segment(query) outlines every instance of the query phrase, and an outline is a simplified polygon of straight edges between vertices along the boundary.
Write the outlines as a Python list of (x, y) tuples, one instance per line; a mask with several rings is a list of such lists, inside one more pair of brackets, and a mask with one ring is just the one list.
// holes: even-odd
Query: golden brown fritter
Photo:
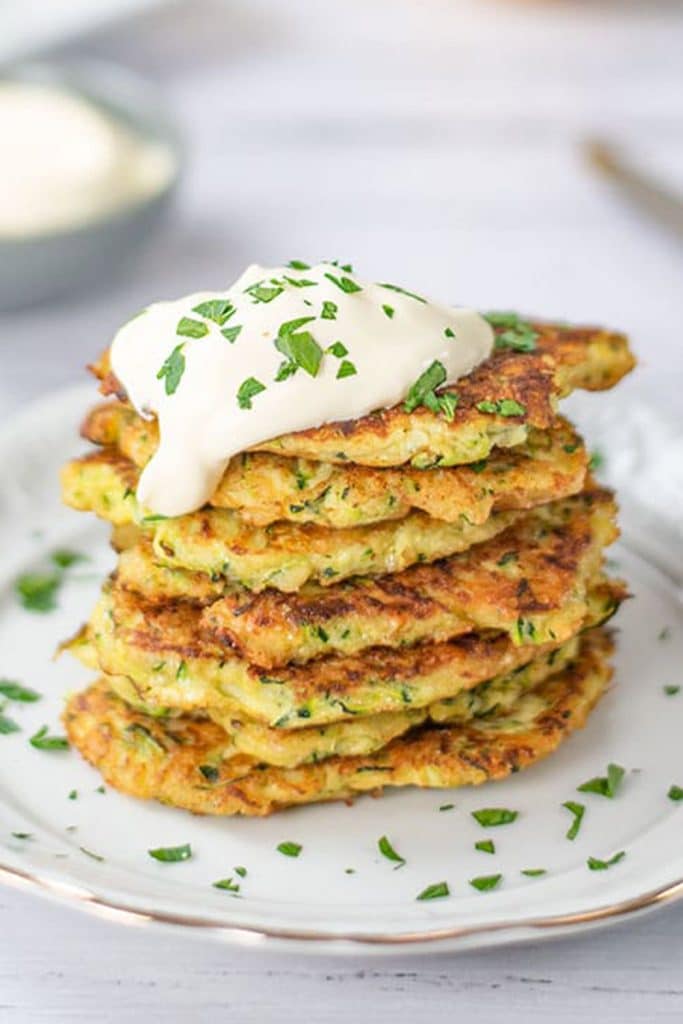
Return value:
[[(232, 459), (209, 504), (238, 511), (246, 524), (264, 526), (279, 520), (345, 528), (405, 517), (413, 508), (450, 523), (463, 516), (472, 524), (483, 524), (494, 509), (527, 508), (576, 493), (583, 486), (588, 460), (582, 440), (567, 422), (558, 417), (550, 431), (530, 430), (527, 442), (512, 449), (498, 450), (480, 465), (425, 471), (406, 466), (399, 469), (379, 469), (353, 464), (337, 465), (262, 453), (246, 452)], [(145, 421), (126, 405), (114, 401), (91, 409), (82, 427), (82, 435), (105, 449), (100, 458), (113, 470), (119, 464), (127, 486), (135, 486), (130, 465), (117, 461), (121, 455), (142, 469), (158, 447), (157, 421)], [(76, 461), (64, 473), (83, 481), (86, 470), (93, 479), (101, 459), (93, 455)], [(95, 484), (96, 491), (120, 491), (114, 479), (106, 480), (106, 470)], [(82, 481), (76, 500), (79, 508), (87, 508)], [(97, 493), (89, 500), (93, 510), (99, 513)]]
[[(495, 676), (509, 674), (534, 659), (550, 654), (562, 641), (515, 645), (504, 633), (469, 632), (452, 641), (400, 648), (374, 647), (356, 656), (327, 658), (298, 666), (292, 665), (267, 672), (204, 639), (197, 611), (187, 604), (152, 606), (115, 586), (105, 589), (87, 628), (64, 646), (83, 662), (108, 675), (127, 676), (134, 688), (137, 702), (152, 707), (244, 717), (281, 729), (302, 729), (361, 716), (423, 707), (455, 696)], [(597, 579), (586, 599), (585, 615), (567, 635), (608, 620), (626, 594), (620, 583)]]
[[(510, 447), (524, 442), (531, 426), (546, 431), (553, 423), (557, 400), (577, 388), (603, 390), (614, 386), (636, 363), (624, 335), (595, 328), (584, 328), (534, 323), (538, 336), (534, 352), (520, 352), (497, 347), (490, 358), (448, 390), (458, 394), (458, 404), (452, 421), (421, 406), (408, 414), (402, 404), (352, 421), (338, 422), (288, 435), (254, 446), (258, 450), (324, 462), (353, 462), (371, 466), (392, 466), (410, 463), (421, 468), (469, 463), (486, 458), (494, 446)], [(125, 399), (123, 388), (111, 372), (107, 352), (92, 369), (102, 382), (101, 391)], [(488, 411), (506, 398), (524, 407), (520, 415), (505, 415), (499, 411)]]
[[(139, 525), (151, 536), (157, 561), (172, 568), (184, 568), (234, 582), (257, 592), (269, 586), (287, 592), (296, 591), (310, 579), (326, 584), (355, 575), (394, 572), (418, 561), (431, 561), (465, 549), (499, 533), (523, 513), (515, 510), (495, 512), (480, 524), (472, 524), (463, 515), (448, 523), (415, 511), (400, 519), (340, 530), (309, 524), (277, 523), (267, 527), (247, 526), (239, 513), (226, 509), (206, 508), (190, 514), (173, 518), (152, 515), (139, 518)], [(62, 469), (62, 496), (66, 504), (79, 509), (91, 509), (118, 527), (138, 520), (137, 506), (129, 475), (132, 464), (126, 461), (121, 475), (120, 457), (100, 452), (97, 456), (69, 463)]]
[(527, 767), (551, 753), (568, 734), (581, 727), (608, 684), (612, 672), (607, 661), (612, 645), (603, 632), (594, 630), (575, 663), (526, 694), (507, 712), (487, 716), (468, 726), (424, 726), (395, 740), (374, 755), (359, 757), (333, 757), (322, 762), (289, 769), (263, 766), (252, 758), (236, 752), (234, 744), (216, 723), (182, 718), (157, 719), (137, 713), (112, 694), (104, 680), (69, 699), (63, 718), (70, 741), (101, 773), (108, 784), (136, 797), (156, 800), (197, 813), (220, 815), (265, 815), (288, 806), (348, 798), (362, 792), (377, 792), (389, 786), (451, 787), (477, 784), (502, 778)]
[[(271, 727), (247, 718), (213, 708), (209, 715), (233, 740), (237, 750), (267, 764), (283, 767), (295, 767), (307, 763), (316, 763), (333, 756), (359, 756), (374, 753), (393, 739), (428, 720), (444, 723), (464, 723), (494, 711), (499, 712), (511, 707), (523, 694), (553, 674), (562, 670), (577, 657), (581, 640), (577, 636), (561, 647), (521, 667), (510, 675), (494, 678), (458, 695), (422, 708), (406, 707), (401, 711), (359, 716), (331, 724), (293, 730)], [(112, 690), (135, 709), (154, 716), (176, 714), (177, 710), (140, 703), (135, 685), (127, 677), (107, 676), (106, 680)]]
[(248, 660), (267, 669), (293, 661), (301, 662), (333, 652), (350, 654), (381, 643), (392, 647), (427, 640), (442, 641), (476, 627), (508, 631), (516, 643), (564, 639), (575, 631), (585, 614), (586, 587), (600, 565), (604, 547), (617, 538), (615, 501), (609, 491), (597, 489), (527, 512), (512, 527), (485, 543), (430, 565), (415, 565), (405, 571), (372, 579), (359, 577), (347, 583), (322, 588), (311, 585), (290, 596), (269, 589), (258, 595), (236, 590), (204, 609), (203, 625), (208, 635), (240, 652)]

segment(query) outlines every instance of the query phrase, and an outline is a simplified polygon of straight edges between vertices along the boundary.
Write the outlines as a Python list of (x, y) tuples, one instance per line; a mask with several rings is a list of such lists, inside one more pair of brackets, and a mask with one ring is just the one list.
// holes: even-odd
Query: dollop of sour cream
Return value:
[(442, 305), (391, 284), (362, 282), (349, 267), (326, 263), (310, 266), (294, 260), (290, 266), (270, 268), (252, 265), (228, 290), (196, 293), (176, 300), (154, 303), (118, 331), (111, 346), (111, 366), (139, 414), (157, 416), (161, 443), (140, 477), (137, 496), (141, 506), (158, 515), (175, 516), (198, 509), (211, 497), (232, 455), (270, 439), (334, 421), (352, 419), (401, 402), (426, 370), (434, 377), (436, 386), (465, 376), (490, 355), (495, 337), (487, 321), (476, 311)]

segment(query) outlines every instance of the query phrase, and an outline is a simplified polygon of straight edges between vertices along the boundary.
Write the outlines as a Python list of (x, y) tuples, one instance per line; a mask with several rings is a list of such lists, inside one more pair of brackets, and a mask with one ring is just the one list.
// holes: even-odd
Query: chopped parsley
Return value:
[(441, 812), (448, 811), (454, 809), (455, 805), (452, 803), (447, 803), (449, 804), (444, 804), (439, 806), (438, 810)]
[(448, 897), (450, 895), (450, 891), (447, 882), (443, 881), (442, 882), (434, 883), (428, 886), (417, 895), (416, 899), (422, 901)]
[(234, 893), (238, 893), (240, 890), (240, 884), (235, 882), (232, 877), (224, 879), (212, 883), (213, 887), (222, 890)]
[(385, 834), (378, 841), (378, 848), (381, 854), (387, 859), (397, 864), (398, 867), (405, 865), (406, 861), (394, 848)]
[(674, 696), (679, 694), (682, 688), (678, 685), (665, 685), (663, 688), (664, 693), (668, 696)]
[(626, 855), (626, 851), (620, 851), (607, 860), (603, 860), (595, 857), (588, 857), (587, 864), (590, 870), (605, 870), (623, 860)]
[(491, 414), (497, 414), (506, 417), (520, 416), (526, 414), (526, 410), (525, 406), (513, 399), (506, 398), (494, 401), (486, 400), (481, 401), (476, 404), (476, 408), (481, 412)]
[(289, 261), (287, 265), (289, 268), (302, 271), (308, 270), (310, 269), (310, 265), (300, 260), (293, 259)]
[(494, 827), (508, 824), (514, 822), (518, 816), (519, 811), (502, 808), (486, 808), (471, 812), (472, 817), (483, 827)]
[(209, 333), (209, 329), (206, 323), (187, 317), (182, 317), (179, 321), (176, 328), (176, 334), (182, 336), (198, 339), (204, 337)]
[(242, 325), (236, 325), (230, 327), (222, 328), (221, 331), (222, 336), (231, 344), (235, 342), (242, 329)]
[(394, 308), (387, 304), (382, 304), (382, 309), (385, 314), (389, 319), (393, 319), (395, 312)]
[(578, 786), (577, 789), (580, 792), (594, 793), (611, 799), (615, 797), (622, 783), (625, 773), (625, 769), (618, 764), (610, 763), (607, 768), (607, 772), (606, 776), (600, 777), (595, 777)]
[(453, 339), (456, 337), (455, 333), (450, 327), (446, 327), (444, 330), (444, 335), (446, 338)]
[(439, 400), (434, 390), (447, 381), (447, 375), (444, 364), (435, 359), (430, 365), (417, 379), (409, 390), (404, 403), (404, 409), (407, 413), (411, 413), (419, 406), (423, 405), (435, 412), (440, 411)]
[(23, 607), (27, 610), (39, 613), (45, 613), (53, 610), (56, 606), (56, 596), (62, 581), (62, 575), (60, 571), (50, 573), (28, 573), (21, 576), (15, 581), (15, 590)]
[(297, 279), (284, 275), (284, 280), (291, 286), (297, 288), (301, 288), (317, 286), (317, 282), (305, 278)]
[(323, 302), (322, 311), (320, 315), (321, 319), (330, 320), (335, 320), (338, 312), (338, 307), (336, 303), (327, 300)]
[(535, 350), (538, 334), (529, 323), (522, 320), (517, 314), (510, 312), (484, 314), (484, 317), (493, 328), (504, 328), (501, 332), (496, 334), (495, 345), (497, 349), (510, 349), (520, 352), (530, 352)]
[(379, 283), (378, 286), (412, 298), (422, 303), (426, 304), (427, 300), (423, 297), (415, 293), (393, 284), (384, 282), (386, 283)]
[(301, 844), (289, 841), (284, 841), (276, 847), (277, 851), (286, 856), (295, 858), (300, 855), (302, 848)]
[(299, 331), (301, 327), (315, 319), (313, 316), (299, 318), (282, 324), (279, 329), (278, 336), (275, 342), (275, 348), (286, 357), (286, 361), (279, 369), (277, 379), (285, 379), (295, 373), (299, 367), (313, 377), (317, 375), (323, 355), (323, 350), (308, 331)]
[(605, 463), (605, 457), (602, 452), (596, 449), (591, 454), (589, 462), (589, 470), (596, 471), (603, 467)]
[(272, 286), (266, 285), (262, 282), (258, 282), (244, 289), (246, 294), (250, 295), (255, 303), (269, 303), (279, 296), (284, 290), (283, 286), (279, 284), (273, 284)]
[(28, 703), (32, 703), (41, 699), (41, 695), (37, 692), (23, 686), (17, 682), (6, 679), (0, 679), (0, 696), (13, 701)]
[(341, 341), (336, 341), (326, 349), (326, 353), (330, 354), (339, 359), (341, 359), (348, 354), (348, 350)]
[(668, 791), (667, 795), (670, 800), (677, 802), (683, 800), (683, 787), (679, 786), (675, 784), (672, 784)]
[(12, 719), (0, 712), (0, 735), (9, 735), (21, 731), (19, 725)]
[(68, 799), (73, 801), (77, 799), (78, 797), (78, 792), (76, 789), (72, 789), (68, 795)]
[(47, 751), (60, 751), (69, 749), (69, 744), (67, 738), (62, 736), (50, 736), (48, 730), (48, 726), (44, 725), (30, 738), (29, 742), (35, 749)]
[(20, 840), (31, 840), (34, 838), (33, 834), (28, 833), (24, 832), (12, 832), (11, 834), (13, 838)]
[(254, 377), (249, 377), (242, 382), (237, 392), (237, 401), (240, 409), (247, 410), (252, 408), (252, 398), (266, 390), (266, 387)]
[(574, 817), (571, 825), (566, 834), (566, 838), (570, 840), (574, 840), (578, 834), (581, 826), (583, 817), (585, 813), (585, 805), (572, 801), (567, 801), (562, 804)]
[(247, 869), (242, 866), (236, 866), (234, 869), (235, 872), (239, 877), (244, 878), (247, 876)]
[(213, 783), (219, 780), (219, 769), (212, 765), (203, 764), (199, 766), (199, 771), (206, 780)]
[(81, 852), (90, 858), (100, 863), (105, 862), (105, 858), (102, 856), (82, 846), (79, 848)]
[[(193, 311), (210, 320), (219, 326), (223, 326), (227, 321), (237, 310), (231, 301), (223, 299), (206, 300), (193, 308)], [(205, 330), (200, 337), (208, 332)], [(194, 337), (198, 335), (190, 335)]]
[(164, 380), (164, 386), (166, 395), (171, 395), (175, 393), (183, 376), (186, 366), (186, 361), (183, 353), (184, 343), (177, 345), (163, 363), (156, 376), (160, 380)]
[(499, 567), (503, 567), (512, 562), (516, 561), (518, 557), (517, 551), (513, 550), (506, 552), (497, 560), (496, 565)]
[(65, 570), (76, 564), (88, 561), (88, 557), (84, 554), (67, 549), (58, 549), (51, 554), (51, 560), (57, 568)]
[(484, 852), (488, 854), (495, 854), (495, 845), (492, 839), (487, 839), (485, 840), (481, 840), (475, 843), (475, 849), (481, 852)]
[(522, 869), (520, 873), (525, 876), (530, 877), (538, 877), (543, 875), (547, 873), (547, 870), (542, 868), (531, 868), (527, 869)]
[(335, 379), (343, 379), (357, 374), (357, 370), (355, 364), (348, 360), (343, 360), (340, 365)]
[(469, 885), (478, 890), (479, 891), (488, 891), (497, 887), (502, 878), (502, 874), (493, 874), (495, 875), (484, 876), (480, 876), (469, 880)]
[(361, 287), (349, 277), (343, 276), (338, 277), (330, 273), (325, 273), (325, 277), (333, 283), (346, 294), (350, 294), (362, 291)]
[(669, 625), (662, 627), (658, 635), (658, 640), (661, 642), (669, 640), (671, 636), (671, 629)]
[(189, 860), (192, 856), (191, 844), (184, 844), (173, 847), (161, 847), (148, 850), (148, 855), (159, 862), (168, 863), (174, 863)]

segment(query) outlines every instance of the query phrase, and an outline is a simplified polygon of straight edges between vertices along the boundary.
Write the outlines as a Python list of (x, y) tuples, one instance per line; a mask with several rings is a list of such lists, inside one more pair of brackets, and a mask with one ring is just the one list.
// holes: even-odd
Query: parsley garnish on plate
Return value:
[(475, 842), (475, 849), (481, 852), (484, 852), (488, 854), (495, 854), (495, 845), (492, 839), (487, 839)]
[(162, 365), (157, 374), (157, 379), (164, 381), (164, 388), (166, 395), (170, 396), (176, 392), (185, 371), (186, 365), (185, 357), (183, 353), (184, 343), (181, 343), (174, 348)]
[(336, 341), (325, 350), (327, 353), (332, 355), (339, 359), (341, 359), (348, 354), (348, 350), (344, 344), (340, 341)]
[(63, 736), (55, 736), (49, 735), (48, 726), (44, 725), (30, 738), (29, 743), (36, 749), (46, 751), (61, 751), (69, 749), (69, 744), (67, 738)]
[(250, 295), (255, 303), (269, 303), (278, 297), (284, 291), (284, 287), (279, 284), (275, 284), (271, 286), (266, 285), (262, 282), (258, 282), (244, 289), (246, 294)]
[(78, 792), (76, 789), (72, 789), (68, 795), (68, 799), (73, 801), (77, 799), (78, 797)]
[(12, 719), (0, 712), (0, 735), (8, 735), (19, 732), (21, 731), (20, 726)]
[(332, 301), (327, 300), (323, 302), (322, 311), (320, 315), (321, 319), (330, 320), (335, 320), (338, 310), (337, 304)]
[(589, 869), (594, 871), (599, 870), (605, 870), (623, 860), (626, 855), (626, 851), (619, 851), (610, 858), (606, 860), (593, 857), (589, 857), (587, 861), (587, 865)]
[(671, 636), (671, 627), (667, 625), (667, 626), (662, 627), (658, 635), (657, 639), (661, 642), (669, 640)]
[(33, 834), (28, 833), (24, 832), (11, 832), (12, 837), (18, 840), (31, 840), (34, 838)]
[(566, 801), (561, 805), (565, 808), (573, 815), (573, 820), (571, 825), (566, 834), (566, 838), (570, 840), (574, 840), (578, 834), (580, 829), (585, 811), (585, 805), (572, 801)]
[(378, 839), (378, 848), (381, 854), (387, 859), (395, 863), (399, 867), (405, 865), (406, 861), (394, 848), (386, 835)]
[(435, 393), (436, 389), (446, 381), (447, 375), (444, 365), (438, 360), (434, 360), (430, 365), (417, 379), (409, 390), (404, 403), (404, 410), (409, 413), (413, 412), (418, 406), (423, 406), (437, 414), (441, 412), (449, 422), (452, 421), (458, 402), (458, 396), (452, 392), (447, 392), (441, 395)]
[(415, 899), (423, 901), (447, 897), (450, 895), (450, 891), (447, 882), (443, 881), (428, 886), (417, 895)]
[(184, 844), (173, 847), (161, 847), (148, 850), (148, 855), (159, 862), (168, 863), (174, 863), (189, 860), (192, 856), (191, 844)]
[(309, 270), (311, 266), (303, 261), (296, 259), (294, 259), (289, 261), (287, 265), (289, 268), (301, 271)]
[(32, 703), (41, 699), (41, 694), (34, 690), (30, 689), (15, 681), (4, 679), (0, 679), (0, 696), (12, 701), (28, 703)]
[(88, 556), (78, 552), (68, 549), (59, 549), (51, 553), (51, 561), (60, 569), (67, 569), (76, 564), (88, 561)]
[(591, 454), (588, 467), (590, 471), (596, 471), (603, 467), (605, 463), (605, 457), (603, 453), (596, 449)]
[(28, 573), (21, 576), (16, 580), (15, 589), (22, 605), (27, 610), (39, 613), (45, 613), (53, 610), (56, 606), (56, 596), (62, 580), (62, 572), (54, 572), (50, 573)]
[(254, 377), (249, 377), (242, 382), (237, 392), (237, 400), (239, 408), (244, 410), (248, 410), (252, 408), (252, 398), (266, 390), (266, 387)]
[(299, 856), (302, 850), (301, 844), (289, 841), (284, 841), (276, 847), (277, 851), (286, 856), (295, 858)]
[(308, 316), (285, 322), (280, 326), (275, 344), (276, 349), (286, 357), (286, 362), (280, 365), (276, 380), (282, 380), (296, 372), (299, 367), (314, 378), (317, 374), (323, 357), (323, 350), (313, 337), (309, 331), (303, 331), (299, 329), (316, 318), (312, 316)]
[(452, 803), (448, 803), (446, 804), (440, 805), (438, 809), (441, 812), (448, 811), (454, 809), (455, 805)]
[(678, 685), (665, 685), (663, 688), (664, 693), (668, 696), (674, 696), (679, 694), (682, 688)]
[(508, 824), (514, 822), (518, 816), (519, 811), (502, 808), (486, 808), (471, 812), (472, 817), (483, 827), (494, 827)]
[(236, 866), (234, 869), (235, 872), (239, 877), (244, 878), (247, 876), (247, 869), (242, 866)]
[(105, 862), (105, 858), (102, 856), (86, 848), (81, 846), (79, 848), (81, 852), (90, 858), (96, 861), (101, 863)]
[(577, 787), (577, 791), (593, 793), (609, 798), (614, 798), (621, 786), (625, 773), (625, 769), (621, 766), (614, 763), (610, 763), (607, 768), (607, 772), (606, 776), (592, 778)]
[(385, 314), (389, 319), (393, 319), (394, 315), (395, 315), (395, 311), (393, 307), (387, 304), (382, 304), (382, 309)]
[(539, 877), (547, 873), (547, 869), (539, 868), (530, 868), (526, 869), (522, 869), (520, 873), (527, 877)]
[(211, 883), (214, 888), (234, 893), (239, 893), (240, 889), (240, 884), (235, 882), (232, 877), (230, 877)]
[(469, 885), (478, 890), (479, 891), (489, 891), (497, 887), (502, 878), (502, 874), (493, 874), (495, 875), (484, 876), (480, 876), (469, 880)]
[(675, 802), (683, 800), (683, 787), (675, 784), (672, 784), (668, 791), (667, 795), (669, 799)]

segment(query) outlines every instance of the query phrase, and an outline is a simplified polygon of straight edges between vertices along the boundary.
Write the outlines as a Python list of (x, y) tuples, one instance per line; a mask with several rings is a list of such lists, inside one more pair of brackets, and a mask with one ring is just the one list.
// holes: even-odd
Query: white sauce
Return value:
[[(493, 345), (493, 330), (478, 313), (418, 299), (377, 284), (367, 283), (335, 266), (323, 263), (305, 270), (251, 266), (227, 291), (198, 293), (176, 300), (153, 304), (119, 330), (111, 347), (111, 366), (138, 412), (159, 417), (160, 446), (142, 473), (138, 489), (139, 502), (154, 513), (172, 516), (196, 510), (210, 498), (231, 456), (260, 442), (332, 421), (355, 418), (402, 401), (415, 381), (436, 360), (443, 365), (449, 383), (467, 374), (490, 355)], [(346, 347), (348, 355), (324, 354), (314, 378), (301, 367), (284, 381), (274, 381), (285, 356), (274, 347), (283, 323), (305, 317), (315, 317), (297, 331), (309, 333), (323, 352), (338, 341)], [(192, 309), (207, 300), (227, 300), (235, 307), (222, 326)], [(240, 408), (236, 393), (247, 378), (254, 378), (266, 387), (251, 399), (251, 408)], [(182, 317), (192, 318), (206, 334), (196, 339), (176, 333)], [(271, 301), (260, 301), (245, 289), (260, 283), (279, 292)], [(158, 374), (170, 355), (176, 367), (185, 360), (181, 380)], [(360, 289), (348, 294), (325, 275), (352, 280)], [(238, 337), (231, 344), (220, 331), (241, 326)], [(340, 379), (336, 376), (346, 361), (358, 372)], [(335, 320), (321, 317), (326, 302), (335, 304)], [(315, 282), (312, 286), (295, 287), (284, 279)]]
[(174, 158), (168, 146), (144, 140), (83, 97), (59, 88), (37, 83), (7, 80), (0, 82), (0, 137), (3, 141), (0, 165), (0, 238), (22, 238), (78, 228), (118, 209), (157, 193), (168, 183), (174, 168)]

